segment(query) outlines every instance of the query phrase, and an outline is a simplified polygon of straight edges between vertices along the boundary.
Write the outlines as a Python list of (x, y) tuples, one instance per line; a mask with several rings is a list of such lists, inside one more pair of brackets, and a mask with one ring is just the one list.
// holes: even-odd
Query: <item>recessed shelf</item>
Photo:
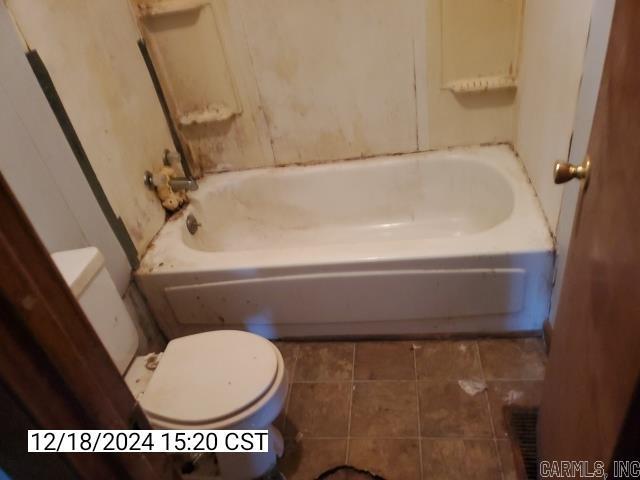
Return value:
[(160, 80), (166, 90), (169, 104), (176, 122), (181, 128), (198, 125), (209, 125), (226, 121), (242, 113), (242, 108), (237, 95), (232, 72), (228, 62), (222, 34), (216, 16), (215, 4), (210, 1), (198, 0), (167, 0), (156, 3), (147, 3), (140, 9), (146, 13), (141, 22), (145, 39)]
[(138, 6), (140, 17), (148, 17), (162, 15), (168, 15), (198, 9), (204, 6), (207, 2), (203, 0), (167, 0), (167, 1), (145, 4), (141, 4)]
[(215, 105), (210, 105), (202, 109), (191, 111), (181, 115), (178, 120), (180, 125), (184, 127), (184, 126), (213, 123), (219, 122), (223, 122), (229, 119), (238, 113), (227, 106), (222, 104)]
[(514, 77), (502, 76), (488, 76), (484, 77), (480, 77), (456, 80), (448, 83), (443, 87), (456, 93), (467, 93), (487, 91), (506, 89), (513, 88), (517, 88), (517, 81)]
[(522, 24), (523, 0), (441, 0), (442, 42), (441, 50), (442, 60), (442, 88), (458, 93), (491, 91), (517, 88), (518, 66)]

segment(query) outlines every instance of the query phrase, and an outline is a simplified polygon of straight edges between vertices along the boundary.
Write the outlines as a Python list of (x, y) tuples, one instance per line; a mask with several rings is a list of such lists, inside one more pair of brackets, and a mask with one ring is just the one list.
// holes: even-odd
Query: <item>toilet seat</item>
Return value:
[(283, 360), (277, 348), (268, 340), (248, 332), (225, 330), (197, 334), (172, 340), (168, 345), (148, 385), (140, 399), (140, 403), (152, 425), (161, 428), (199, 429), (212, 428), (248, 428), (252, 425), (270, 423), (272, 412), (280, 410), (286, 395), (286, 384)]

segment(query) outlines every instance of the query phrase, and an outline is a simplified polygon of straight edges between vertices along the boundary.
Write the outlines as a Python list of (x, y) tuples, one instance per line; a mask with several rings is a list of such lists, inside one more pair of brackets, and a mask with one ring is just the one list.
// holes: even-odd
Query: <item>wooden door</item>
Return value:
[(170, 455), (155, 453), (77, 453), (47, 454), (53, 456), (41, 462), (39, 454), (26, 454), (27, 428), (46, 429), (111, 429), (150, 428), (146, 418), (74, 296), (54, 264), (0, 172), (0, 313), (0, 462), (13, 479), (49, 478), (174, 480), (178, 478)]
[(607, 55), (590, 142), (591, 171), (588, 183), (581, 192), (569, 250), (567, 268), (557, 316), (538, 426), (540, 460), (575, 460), (602, 461), (608, 469), (613, 459), (639, 448), (640, 443), (631, 441), (630, 436), (636, 435), (639, 404), (637, 391), (640, 369), (640, 0), (617, 0)]

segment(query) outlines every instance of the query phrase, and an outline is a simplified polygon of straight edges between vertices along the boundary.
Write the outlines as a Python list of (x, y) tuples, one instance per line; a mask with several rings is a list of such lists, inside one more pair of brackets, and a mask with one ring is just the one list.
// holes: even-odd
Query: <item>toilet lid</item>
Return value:
[(278, 368), (275, 346), (265, 339), (254, 334), (240, 331), (215, 331), (187, 336), (170, 341), (140, 401), (142, 407), (149, 416), (187, 425), (194, 425), (216, 421), (235, 414), (259, 400), (269, 389), (275, 380)]

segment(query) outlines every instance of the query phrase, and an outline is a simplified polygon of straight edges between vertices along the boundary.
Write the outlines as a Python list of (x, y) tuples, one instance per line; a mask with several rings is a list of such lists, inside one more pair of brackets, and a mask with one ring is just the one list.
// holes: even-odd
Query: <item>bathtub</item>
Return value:
[[(411, 336), (436, 334), (526, 332), (539, 330), (548, 314), (554, 260), (552, 239), (534, 192), (520, 162), (508, 146), (489, 146), (410, 154), (310, 166), (294, 166), (210, 175), (201, 181), (199, 190), (191, 194), (190, 206), (166, 222), (142, 260), (135, 278), (165, 334), (170, 338), (208, 330), (229, 328), (250, 330), (270, 338), (369, 336)], [(193, 236), (187, 231), (185, 219), (191, 213), (201, 225)]]

